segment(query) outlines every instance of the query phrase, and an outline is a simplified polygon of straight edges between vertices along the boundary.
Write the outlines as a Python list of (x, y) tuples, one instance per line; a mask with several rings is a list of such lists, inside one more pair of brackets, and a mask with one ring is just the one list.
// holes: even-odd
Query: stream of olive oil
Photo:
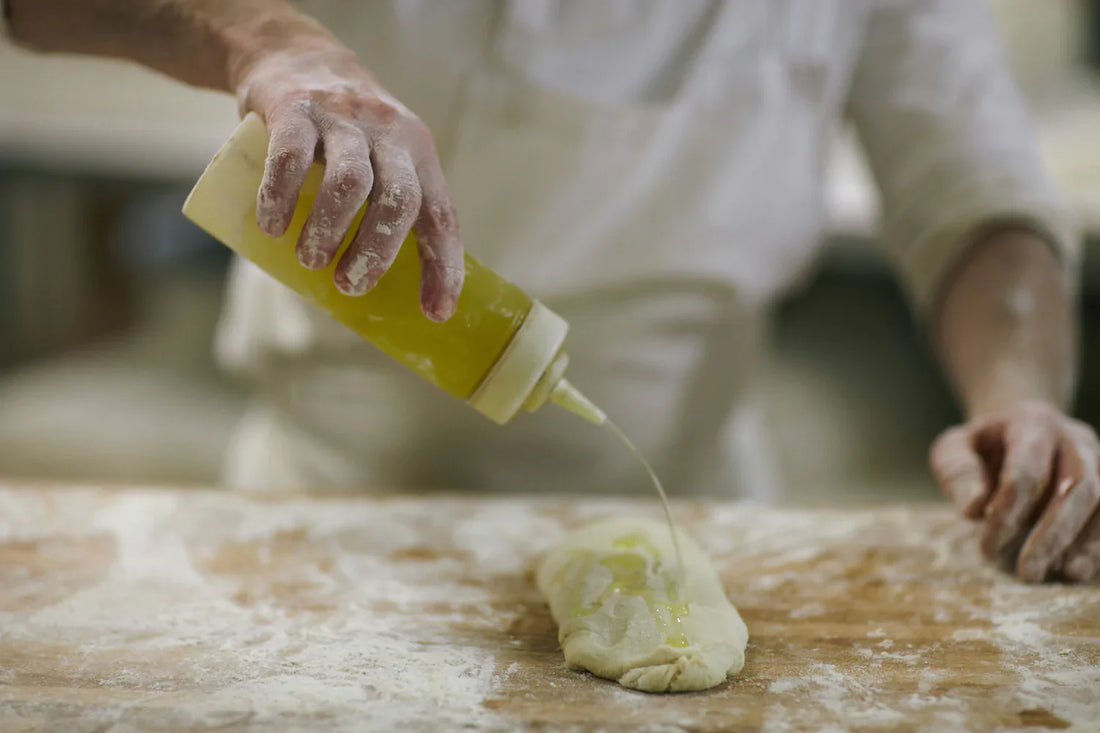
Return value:
[(608, 419), (605, 424), (640, 462), (651, 480), (659, 496), (668, 525), (676, 557), (678, 581), (681, 586), (685, 577), (685, 572), (681, 550), (670, 505), (662, 483), (656, 473), (643, 455), (612, 420)]
[[(640, 462), (655, 487), (663, 508), (676, 558), (676, 569), (666, 575), (665, 579), (669, 602), (668, 606), (669, 620), (667, 625), (653, 606), (651, 597), (646, 600), (653, 610), (655, 620), (663, 627), (668, 645), (682, 648), (688, 646), (688, 641), (682, 625), (682, 618), (690, 612), (686, 598), (681, 598), (681, 591), (686, 581), (686, 570), (670, 504), (662, 483), (652, 467), (643, 455), (613, 421), (607, 420), (605, 424)], [(627, 577), (637, 574), (629, 572), (638, 568), (609, 567), (616, 579), (617, 589), (647, 596), (640, 587), (628, 587)], [(630, 537), (622, 538), (613, 544), (626, 548), (638, 544)], [(656, 548), (650, 547), (655, 557), (658, 555)], [(645, 571), (642, 567), (643, 588)]]

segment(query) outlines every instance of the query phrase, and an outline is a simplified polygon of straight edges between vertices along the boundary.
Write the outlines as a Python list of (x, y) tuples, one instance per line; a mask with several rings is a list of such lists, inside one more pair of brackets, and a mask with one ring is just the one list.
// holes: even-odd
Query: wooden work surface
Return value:
[(127, 731), (138, 730), (305, 731), (495, 729), (646, 730), (1100, 730), (1100, 587), (1022, 586), (977, 560), (974, 528), (940, 508), (831, 512), (784, 510), (729, 503), (679, 505), (679, 518), (708, 551), (751, 632), (743, 675), (707, 693), (652, 697), (564, 668), (553, 624), (528, 572), (532, 559), (560, 539), (564, 527), (609, 514), (657, 514), (653, 503), (615, 500), (297, 497), (257, 498), (242, 494), (165, 490), (36, 489), (0, 488), (0, 730)]

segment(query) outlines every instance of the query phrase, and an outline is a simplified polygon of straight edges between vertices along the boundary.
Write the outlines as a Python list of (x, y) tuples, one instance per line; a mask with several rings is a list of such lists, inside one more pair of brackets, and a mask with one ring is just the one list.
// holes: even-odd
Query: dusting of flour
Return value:
[[(54, 649), (57, 659), (4, 668), (0, 683), (28, 684), (35, 674), (67, 675), (75, 685), (87, 684), (90, 675), (98, 689), (118, 690), (117, 703), (83, 711), (105, 725), (142, 727), (143, 721), (198, 728), (231, 724), (291, 726), (329, 719), (333, 730), (396, 729), (400, 726), (463, 725), (492, 728), (500, 721), (483, 704), (515, 668), (497, 672), (495, 655), (457, 633), (451, 622), (460, 617), (469, 622), (471, 606), (483, 609), (479, 623), (490, 629), (506, 626), (519, 609), (492, 610), (489, 589), (460, 582), (456, 566), (473, 562), (490, 572), (522, 577), (532, 542), (527, 532), (539, 528), (547, 543), (561, 530), (513, 505), (473, 513), (458, 503), (449, 516), (428, 517), (409, 502), (389, 501), (356, 508), (342, 502), (256, 502), (229, 496), (121, 493), (106, 503), (76, 491), (59, 503), (46, 503), (28, 516), (28, 503), (11, 494), (0, 495), (0, 542), (55, 542), (58, 535), (73, 532), (110, 541), (115, 551), (102, 576), (45, 605), (0, 603), (0, 644)], [(454, 531), (455, 557), (419, 556), (426, 533)], [(31, 599), (58, 579), (47, 574), (22, 582), (19, 597)], [(412, 562), (378, 562), (378, 557), (399, 556), (411, 552)], [(0, 723), (10, 719), (0, 684)], [(310, 607), (309, 598), (329, 600)]]

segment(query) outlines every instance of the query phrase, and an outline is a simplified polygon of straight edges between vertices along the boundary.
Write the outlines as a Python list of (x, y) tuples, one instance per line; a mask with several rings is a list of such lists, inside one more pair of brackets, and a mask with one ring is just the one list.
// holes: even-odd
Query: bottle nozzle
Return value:
[(607, 421), (606, 414), (587, 398), (575, 387), (565, 379), (560, 379), (552, 390), (549, 398), (552, 402), (597, 425), (604, 425)]

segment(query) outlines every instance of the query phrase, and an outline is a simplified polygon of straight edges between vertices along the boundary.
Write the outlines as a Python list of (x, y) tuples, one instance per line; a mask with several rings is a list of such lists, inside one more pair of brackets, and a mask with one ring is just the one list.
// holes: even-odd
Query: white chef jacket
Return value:
[[(393, 0), (362, 3), (299, 2), (351, 46), (388, 89), (430, 125), (470, 252), (563, 315), (571, 323), (569, 378), (632, 436), (675, 494), (704, 493), (767, 497), (776, 491), (752, 389), (765, 307), (806, 272), (818, 248), (823, 220), (823, 158), (829, 136), (848, 112), (860, 133), (882, 194), (882, 244), (918, 309), (925, 308), (976, 231), (1000, 220), (1032, 227), (1057, 249), (1071, 274), (1079, 252), (1065, 209), (1040, 166), (1031, 129), (981, 0), (448, 0)], [(364, 488), (511, 490), (651, 491), (639, 466), (608, 434), (551, 405), (500, 427), (406, 371), (248, 264), (236, 263), (216, 349), (223, 362), (255, 383), (258, 396), (228, 453), (226, 482), (247, 489)]]

